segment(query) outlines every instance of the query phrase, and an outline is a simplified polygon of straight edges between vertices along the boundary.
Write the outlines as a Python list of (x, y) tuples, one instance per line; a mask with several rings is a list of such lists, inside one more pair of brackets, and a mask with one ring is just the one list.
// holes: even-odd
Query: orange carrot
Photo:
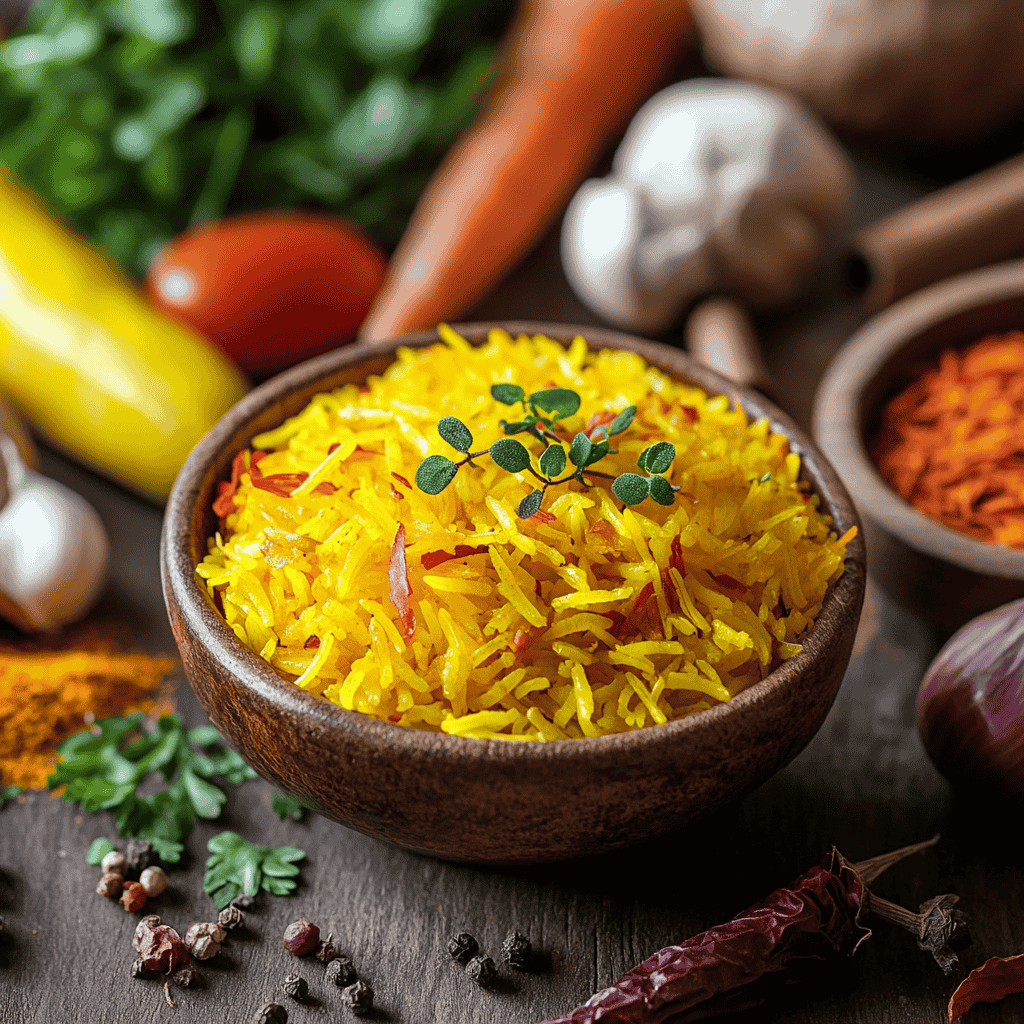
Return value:
[(457, 317), (492, 286), (542, 235), (612, 135), (660, 84), (696, 31), (684, 0), (524, 0), (506, 43), (504, 62), (483, 115), (451, 151), (426, 188), (389, 267), (388, 277), (361, 329), (362, 339), (388, 337)]

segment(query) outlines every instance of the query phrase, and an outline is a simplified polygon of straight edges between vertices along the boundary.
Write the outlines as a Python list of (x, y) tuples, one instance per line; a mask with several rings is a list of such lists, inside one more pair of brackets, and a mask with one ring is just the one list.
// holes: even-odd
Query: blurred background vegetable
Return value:
[(241, 215), (212, 223), (178, 237), (166, 246), (151, 266), (147, 279), (147, 293), (154, 304), (220, 346), (244, 371), (262, 376), (351, 340), (385, 277), (386, 255), (355, 223), (322, 213), (270, 212)]
[(973, 800), (988, 798), (1019, 800), (1024, 793), (1024, 600), (1019, 600), (987, 612), (963, 626), (945, 645), (928, 668), (917, 698), (917, 726), (923, 742), (936, 767), (957, 787), (969, 791)]
[(363, 338), (382, 338), (456, 317), (480, 297), (537, 242), (616, 130), (665, 79), (685, 47), (695, 41), (693, 24), (685, 0), (525, 0), (507, 37), (502, 69), (482, 116), (452, 150), (428, 185), (391, 264), (385, 284), (360, 333)]
[(178, 471), (199, 439), (245, 392), (245, 382), (233, 365), (211, 344), (151, 307), (119, 270), (91, 245), (68, 232), (50, 213), (0, 168), (0, 388), (39, 430), (78, 459), (153, 500), (164, 500)]
[(512, 0), (295, 0), (276, 2), (173, 0), (39, 0), (0, 55), (0, 159), (105, 250), (141, 277), (158, 250), (177, 233), (228, 213), (267, 208), (316, 208), (340, 212), (363, 226), (386, 247), (395, 244), (432, 169), (472, 117), (496, 66), (497, 42), (512, 11)]

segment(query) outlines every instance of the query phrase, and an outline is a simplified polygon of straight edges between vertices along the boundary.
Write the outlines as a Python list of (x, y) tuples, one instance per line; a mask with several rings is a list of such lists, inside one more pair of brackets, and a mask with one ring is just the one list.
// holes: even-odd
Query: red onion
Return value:
[(990, 611), (966, 624), (944, 646), (926, 672), (917, 700), (917, 722), (920, 735), (936, 767), (956, 786), (985, 787), (1003, 794), (1024, 795), (1024, 599)]

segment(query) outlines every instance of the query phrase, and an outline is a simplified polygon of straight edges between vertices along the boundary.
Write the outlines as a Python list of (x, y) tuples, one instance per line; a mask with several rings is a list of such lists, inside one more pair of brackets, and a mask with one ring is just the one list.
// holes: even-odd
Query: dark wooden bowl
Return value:
[(870, 320), (850, 339), (830, 366), (816, 396), (813, 433), (853, 495), (865, 519), (870, 574), (891, 594), (907, 606), (924, 614), (943, 632), (950, 632), (980, 613), (1024, 595), (1024, 553), (990, 544), (952, 530), (918, 511), (885, 483), (868, 452), (878, 430), (884, 404), (914, 378), (914, 368), (946, 347), (965, 346), (989, 334), (1024, 328), (1024, 261), (1012, 261), (959, 276), (914, 293)]
[[(831, 589), (800, 653), (730, 702), (686, 719), (604, 738), (513, 744), (417, 731), (348, 711), (298, 689), (237, 640), (196, 581), (195, 572), (215, 523), (210, 508), (218, 481), (228, 478), (232, 457), (256, 435), (299, 411), (315, 393), (383, 371), (399, 345), (419, 347), (437, 340), (433, 331), (386, 342), (342, 348), (302, 364), (261, 385), (232, 409), (198, 445), (175, 482), (166, 512), (161, 547), (162, 580), (170, 620), (190, 683), (213, 723), (259, 774), (343, 824), (409, 849), (452, 860), (503, 863), (547, 861), (606, 850), (671, 830), (750, 790), (787, 764), (813, 737), (834, 700), (850, 656), (865, 586), (865, 552), (859, 535), (848, 547), (845, 573)], [(751, 417), (767, 416), (803, 459), (804, 472), (841, 533), (859, 522), (855, 510), (838, 477), (815, 447), (787, 417), (753, 391), (739, 389), (675, 349), (607, 331), (540, 323), (501, 324), (513, 333), (541, 333), (565, 341), (584, 333), (592, 347), (629, 348), (674, 377), (692, 380), (712, 393), (736, 394)], [(473, 324), (456, 327), (470, 341), (482, 341), (491, 325)]]

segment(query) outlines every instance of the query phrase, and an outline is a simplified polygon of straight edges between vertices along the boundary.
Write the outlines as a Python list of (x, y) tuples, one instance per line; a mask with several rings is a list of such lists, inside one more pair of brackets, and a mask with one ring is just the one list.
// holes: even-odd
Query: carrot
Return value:
[(388, 337), (457, 317), (482, 295), (537, 242), (612, 135), (663, 80), (696, 31), (684, 0), (524, 0), (507, 39), (503, 64), (483, 115), (446, 157), (423, 193), (390, 265), (387, 278), (359, 333), (363, 339)]

